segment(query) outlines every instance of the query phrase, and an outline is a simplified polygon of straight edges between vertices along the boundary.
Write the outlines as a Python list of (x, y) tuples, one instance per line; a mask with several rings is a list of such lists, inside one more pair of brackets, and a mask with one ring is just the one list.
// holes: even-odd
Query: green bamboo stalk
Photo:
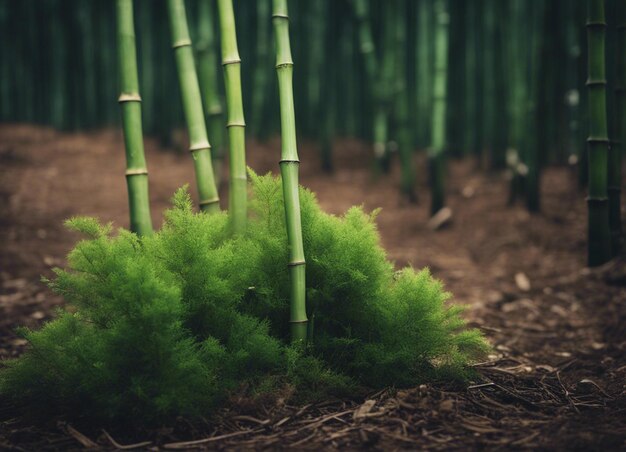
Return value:
[(526, 66), (527, 66), (526, 50), (529, 41), (525, 37), (527, 30), (523, 19), (528, 15), (529, 5), (525, 0), (513, 0), (510, 6), (510, 22), (508, 42), (508, 65), (510, 69), (509, 118), (510, 116), (509, 141), (510, 148), (507, 152), (507, 164), (509, 168), (510, 185), (509, 194), (509, 205), (514, 204), (519, 194), (521, 195), (523, 180), (527, 172), (526, 165), (520, 161), (524, 146), (524, 134), (527, 122), (526, 108), (528, 91)]
[[(475, 119), (476, 101), (476, 91), (473, 78), (476, 71), (477, 64), (476, 45), (475, 47), (476, 24), (474, 11), (476, 8), (476, 2), (468, 2), (465, 19), (466, 23), (465, 49), (466, 55), (464, 73), (465, 106), (464, 111), (464, 138), (463, 142), (464, 154), (468, 155), (473, 148), (475, 140), (475, 129), (473, 126)], [(514, 70), (511, 75), (515, 75)]]
[[(584, 145), (579, 149), (578, 187), (581, 191), (588, 186), (589, 169), (588, 146)], [(575, 10), (575, 21), (578, 32), (578, 41), (582, 47), (585, 41), (587, 32), (586, 28), (578, 25), (586, 20), (587, 12), (587, 2), (577, 2), (574, 4)], [(580, 94), (587, 93), (586, 85), (587, 77), (587, 64), (578, 64), (578, 90)], [(579, 111), (580, 124), (587, 124), (589, 112), (588, 95), (581, 95)], [(586, 140), (588, 132), (588, 128), (580, 126), (579, 129), (578, 141), (582, 143)], [(581, 62), (586, 60), (581, 48)]]
[(121, 93), (118, 99), (121, 105), (126, 155), (126, 175), (130, 215), (130, 230), (140, 235), (149, 235), (153, 232), (149, 201), (148, 184), (148, 174), (144, 152), (141, 110), (141, 101), (139, 90), (132, 0), (117, 0), (117, 38), (118, 49)]
[[(338, 94), (339, 86), (338, 80), (341, 75), (334, 69), (333, 65), (322, 65), (321, 70), (324, 89), (324, 101), (320, 103), (317, 120), (320, 125), (320, 135), (319, 139), (321, 166), (324, 171), (332, 172), (334, 168), (333, 153), (333, 143), (336, 132), (336, 118), (338, 115), (338, 102), (340, 102)], [(337, 61), (339, 58), (339, 50), (337, 42), (343, 36), (342, 23), (338, 13), (338, 7), (342, 6), (336, 2), (332, 2), (327, 5), (327, 16), (329, 20), (326, 28), (327, 32), (324, 38), (324, 56), (327, 61)]]
[(609, 215), (612, 255), (616, 256), (621, 250), (622, 231), (621, 218), (621, 177), (623, 144), (626, 138), (626, 59), (626, 5), (622, 0), (616, 3), (617, 11), (617, 24), (616, 55), (615, 66), (616, 70), (615, 91), (614, 135), (609, 150), (608, 181)]
[(431, 215), (436, 213), (445, 205), (445, 190), (444, 185), (445, 167), (444, 154), (446, 142), (447, 77), (448, 39), (448, 30), (449, 18), (446, 0), (436, 0), (434, 5), (436, 18), (435, 43), (435, 60), (433, 90), (432, 145), (430, 149), (431, 170), (430, 179), (432, 195), (431, 206)]
[(94, 127), (96, 123), (97, 100), (95, 98), (96, 89), (95, 68), (95, 48), (93, 36), (93, 21), (92, 8), (89, 3), (81, 2), (78, 11), (78, 20), (80, 29), (82, 57), (82, 71), (83, 92), (81, 106), (83, 110), (81, 116), (83, 120), (83, 125), (87, 127)]
[(353, 4), (358, 22), (358, 32), (360, 43), (360, 51), (362, 55), (364, 63), (368, 87), (372, 97), (375, 112), (373, 118), (372, 133), (373, 131), (373, 145), (377, 172), (388, 171), (387, 145), (388, 116), (383, 93), (381, 71), (377, 63), (376, 50), (370, 20), (369, 5), (368, 0), (354, 0)]
[(610, 259), (611, 253), (608, 202), (607, 194), (608, 170), (608, 140), (606, 106), (605, 51), (605, 35), (606, 25), (605, 21), (604, 0), (588, 0), (587, 38), (588, 42), (588, 79), (586, 84), (588, 88), (589, 124), (588, 152), (589, 168), (588, 223), (588, 266), (595, 266), (601, 265)]
[(200, 0), (198, 7), (198, 42), (197, 46), (198, 74), (201, 86), (202, 98), (208, 131), (212, 144), (212, 150), (211, 154), (216, 186), (220, 186), (224, 153), (223, 126), (222, 116), (223, 112), (219, 91), (216, 68), (218, 63), (214, 32), (213, 9), (210, 0)]
[(502, 19), (506, 17), (506, 3), (499, 0), (495, 0), (495, 14), (496, 20), (494, 33), (495, 35), (493, 44), (494, 48), (494, 81), (495, 95), (493, 100), (495, 104), (494, 108), (496, 113), (493, 118), (494, 124), (492, 128), (494, 135), (492, 142), (492, 146), (491, 167), (497, 169), (505, 168), (506, 164), (506, 154), (508, 131), (511, 125), (506, 121), (501, 120), (506, 117), (507, 111), (507, 98), (509, 93), (507, 89), (508, 77), (508, 68), (506, 60), (506, 49), (504, 44), (506, 29), (506, 22)]
[[(540, 67), (542, 63), (543, 35), (545, 20), (546, 6), (545, 2), (530, 2), (532, 35), (530, 42), (528, 68), (528, 74), (527, 78), (529, 82), (527, 100), (527, 119), (525, 123), (526, 128), (524, 138), (524, 144), (522, 158), (526, 170), (524, 182), (524, 187), (527, 209), (531, 212), (536, 212), (540, 210), (540, 172), (538, 130), (543, 130), (544, 124), (540, 121), (537, 109), (540, 98), (540, 86), (539, 82), (543, 74)], [(541, 144), (545, 146), (546, 142)]]
[[(0, 120), (4, 121), (10, 118), (11, 107), (10, 96), (11, 91), (10, 78), (11, 74), (10, 67), (10, 59), (7, 50), (3, 49), (0, 53)], [(9, 5), (5, 2), (0, 2), (0, 38), (3, 43), (8, 35), (9, 15)]]
[[(496, 101), (495, 96), (495, 57), (494, 53), (495, 41), (495, 4), (493, 0), (483, 0), (483, 16), (482, 39), (485, 44), (482, 49), (482, 67), (486, 74), (489, 74), (490, 82), (484, 83), (483, 94), (483, 115), (482, 132), (483, 140), (481, 151), (481, 160), (483, 168), (490, 168), (493, 161), (494, 143), (494, 137), (497, 120), (495, 106)], [(500, 2), (503, 0), (496, 0), (495, 1)]]
[(473, 137), (472, 151), (478, 159), (482, 156), (484, 145), (484, 114), (485, 110), (484, 105), (484, 94), (487, 74), (486, 74), (483, 66), (481, 57), (485, 43), (483, 37), (482, 20), (484, 12), (484, 2), (478, 0), (474, 5), (473, 11), (474, 15), (474, 37), (473, 41), (474, 47), (474, 53), (476, 60), (473, 74), (471, 74), (474, 83), (473, 88), (475, 100), (473, 116), (472, 121), (474, 130)]
[[(140, 84), (146, 100), (142, 113), (145, 130), (150, 134), (154, 134), (156, 129), (155, 122), (158, 112), (156, 108), (155, 81), (155, 75), (154, 64), (156, 53), (156, 48), (160, 48), (155, 45), (155, 41), (150, 33), (142, 32), (138, 37), (141, 50), (141, 57), (140, 64), (142, 68), (141, 75)], [(138, 9), (137, 19), (141, 30), (149, 30), (153, 29), (153, 8), (144, 2), (137, 3)]]
[[(342, 85), (341, 90), (344, 95), (344, 100), (340, 105), (343, 111), (341, 113), (343, 119), (342, 123), (343, 129), (343, 133), (349, 136), (357, 136), (357, 113), (360, 109), (356, 107), (358, 98), (356, 86), (356, 78), (350, 76), (341, 78)], [(352, 39), (342, 39), (338, 44), (340, 48), (341, 60), (345, 62), (353, 68), (356, 63), (354, 59), (356, 53), (355, 44)], [(354, 24), (348, 20), (345, 25), (345, 34), (348, 36), (354, 36)]]
[(237, 43), (235, 23), (232, 0), (218, 0), (218, 4), (221, 39), (222, 62), (225, 76), (227, 110), (228, 120), (227, 124), (229, 138), (230, 172), (229, 208), (234, 233), (240, 233), (245, 230), (247, 221), (247, 184), (245, 146), (245, 123), (243, 107), (241, 84), (241, 63)]
[(578, 68), (580, 56), (580, 52), (578, 40), (578, 23), (576, 15), (576, 4), (571, 2), (565, 2), (566, 12), (566, 48), (567, 56), (566, 79), (566, 91), (564, 99), (567, 110), (567, 127), (568, 135), (567, 144), (568, 162), (577, 173), (580, 161), (578, 140), (579, 136), (579, 119), (580, 97), (578, 89)]
[(394, 97), (395, 105), (395, 132), (397, 139), (399, 157), (401, 165), (401, 191), (410, 203), (418, 202), (415, 188), (416, 182), (416, 173), (413, 162), (413, 144), (410, 120), (409, 98), (407, 94), (406, 80), (407, 74), (406, 62), (407, 58), (406, 19), (403, 3), (395, 2), (385, 7), (389, 13), (386, 17), (385, 32), (390, 34), (393, 39), (387, 48), (387, 52), (393, 51), (395, 63)]
[(430, 143), (431, 122), (430, 117), (432, 113), (432, 46), (432, 31), (433, 27), (432, 14), (432, 2), (427, 0), (420, 0), (418, 4), (417, 20), (418, 24), (417, 36), (416, 65), (417, 102), (418, 106), (418, 121), (415, 127), (418, 129), (419, 143), (424, 146)]
[(271, 44), (270, 37), (270, 17), (271, 5), (270, 0), (256, 0), (257, 16), (257, 25), (255, 53), (256, 69), (253, 74), (252, 108), (252, 132), (255, 137), (267, 138), (267, 132), (266, 121), (264, 121), (264, 114), (268, 92), (268, 83), (269, 67), (265, 70), (265, 65), (269, 60), (269, 53)]
[(211, 146), (208, 139), (199, 85), (188, 28), (184, 0), (168, 0), (168, 9), (171, 29), (172, 45), (175, 54), (183, 106), (190, 142), (189, 150), (192, 154), (194, 162), (197, 185), (200, 199), (199, 204), (201, 210), (209, 212), (219, 211), (219, 196), (215, 182), (211, 156)]
[[(67, 31), (64, 26), (63, 15), (59, 8), (52, 7), (53, 12), (50, 20), (51, 34), (50, 40), (56, 51), (55, 56), (57, 57), (52, 61), (50, 73), (50, 86), (49, 91), (52, 97), (50, 116), (51, 120), (53, 126), (60, 129), (67, 127), (68, 117), (68, 104), (69, 98), (66, 81), (68, 77), (66, 61), (68, 49), (67, 41), (68, 41)], [(103, 52), (104, 57), (110, 56), (110, 46), (106, 46)], [(106, 27), (106, 31), (110, 31), (110, 27)], [(109, 42), (108, 39), (103, 42)], [(105, 26), (100, 29), (104, 30)]]
[[(322, 74), (325, 69), (324, 64), (325, 58), (325, 54), (324, 50), (325, 42), (324, 36), (328, 34), (328, 2), (320, 1), (315, 1), (310, 3), (311, 9), (310, 16), (306, 17), (308, 24), (306, 37), (308, 37), (309, 45), (307, 50), (308, 58), (306, 59), (308, 68), (307, 72), (308, 78), (306, 86), (307, 90), (306, 119), (306, 133), (310, 135), (317, 136), (321, 135), (321, 127), (319, 127), (318, 119), (320, 115), (321, 103), (328, 101), (322, 97)], [(323, 159), (322, 169), (329, 171), (332, 164), (328, 166), (328, 162)]]
[(290, 300), (290, 317), (292, 340), (297, 343), (305, 343), (307, 334), (305, 260), (302, 235), (298, 179), (299, 161), (297, 150), (293, 90), (293, 64), (289, 36), (289, 20), (286, 0), (273, 0), (273, 20), (276, 39), (276, 67), (278, 79), (280, 100), (282, 150), (280, 163), (289, 247), (289, 265), (291, 285)]

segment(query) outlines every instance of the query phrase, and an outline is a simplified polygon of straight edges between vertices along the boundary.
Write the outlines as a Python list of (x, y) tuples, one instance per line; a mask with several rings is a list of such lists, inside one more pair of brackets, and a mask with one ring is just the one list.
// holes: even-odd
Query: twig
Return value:
[(162, 446), (167, 449), (184, 449), (193, 446), (221, 440), (234, 437), (253, 433), (257, 433), (263, 430), (262, 428), (257, 428), (257, 429), (241, 431), (231, 433), (212, 437), (202, 439), (193, 441), (169, 443)]
[(69, 434), (86, 448), (95, 448), (99, 447), (98, 445), (85, 435), (80, 432), (74, 428), (70, 424), (66, 424), (65, 426)]
[(150, 441), (146, 441), (138, 443), (126, 445), (123, 445), (117, 442), (106, 430), (102, 429), (102, 430), (104, 434), (112, 445), (117, 449), (126, 450), (148, 446), (152, 444), (152, 442)]

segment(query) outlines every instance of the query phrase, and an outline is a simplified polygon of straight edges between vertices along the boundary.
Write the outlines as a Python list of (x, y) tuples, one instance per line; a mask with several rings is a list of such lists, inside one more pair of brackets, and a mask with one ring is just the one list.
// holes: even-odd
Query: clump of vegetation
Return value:
[(312, 192), (300, 189), (304, 246), (307, 253), (307, 300), (310, 320), (308, 348), (290, 344), (288, 254), (281, 184), (277, 177), (251, 174), (253, 193), (251, 204), (253, 215), (244, 234), (234, 234), (227, 213), (194, 213), (187, 189), (178, 190), (161, 230), (143, 238), (124, 230), (113, 236), (111, 227), (88, 217), (68, 220), (68, 226), (86, 236), (69, 255), (69, 269), (60, 270), (49, 285), (68, 300), (69, 308), (38, 331), (22, 331), (32, 346), (22, 357), (8, 362), (0, 374), (0, 393), (26, 407), (55, 412), (80, 414), (110, 420), (135, 420), (143, 423), (164, 421), (176, 415), (205, 415), (244, 383), (259, 393), (275, 390), (278, 384), (290, 384), (298, 395), (310, 398), (348, 392), (357, 387), (407, 386), (438, 378), (466, 378), (468, 365), (488, 349), (479, 331), (466, 329), (459, 314), (462, 308), (446, 306), (449, 295), (427, 270), (417, 272), (409, 267), (396, 273), (380, 245), (373, 215), (355, 207), (339, 218), (322, 212)]

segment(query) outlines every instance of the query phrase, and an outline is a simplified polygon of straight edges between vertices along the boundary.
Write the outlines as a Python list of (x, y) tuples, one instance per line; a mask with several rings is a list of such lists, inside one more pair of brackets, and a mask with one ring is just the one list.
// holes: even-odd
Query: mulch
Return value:
[[(456, 302), (467, 305), (467, 322), (483, 331), (495, 348), (488, 360), (475, 366), (478, 376), (465, 387), (435, 382), (408, 389), (389, 388), (354, 400), (330, 400), (304, 406), (293, 403), (288, 396), (255, 404), (240, 396), (210, 418), (192, 423), (183, 419), (163, 428), (146, 431), (128, 431), (120, 427), (88, 425), (79, 420), (51, 419), (36, 426), (17, 414), (16, 407), (0, 404), (0, 450), (70, 450), (86, 448), (115, 449), (302, 449), (515, 449), (626, 450), (626, 265), (623, 257), (595, 269), (585, 268), (585, 195), (576, 190), (574, 173), (568, 168), (548, 167), (542, 181), (542, 214), (529, 215), (522, 206), (507, 207), (507, 185), (501, 174), (482, 171), (474, 160), (452, 161), (448, 179), (448, 204), (453, 213), (451, 223), (437, 232), (428, 227), (428, 196), (424, 161), (416, 160), (419, 205), (408, 204), (398, 194), (398, 167), (389, 175), (373, 178), (369, 148), (354, 140), (338, 140), (336, 147), (336, 172), (329, 175), (320, 172), (314, 143), (301, 143), (302, 183), (316, 192), (323, 208), (338, 215), (353, 204), (363, 204), (366, 209), (384, 208), (377, 218), (383, 243), (395, 265), (429, 266), (435, 276), (442, 279)], [(64, 301), (50, 293), (38, 278), (51, 275), (51, 268), (62, 264), (76, 237), (63, 228), (62, 220), (74, 214), (94, 215), (125, 227), (127, 223), (122, 143), (119, 132), (108, 130), (70, 134), (33, 126), (0, 124), (0, 359), (20, 355), (26, 344), (13, 331), (19, 325), (34, 327), (51, 318)], [(175, 188), (194, 178), (189, 156), (148, 140), (146, 146), (150, 171), (151, 200), (157, 225)], [(259, 172), (277, 170), (278, 141), (249, 142), (249, 164)]]

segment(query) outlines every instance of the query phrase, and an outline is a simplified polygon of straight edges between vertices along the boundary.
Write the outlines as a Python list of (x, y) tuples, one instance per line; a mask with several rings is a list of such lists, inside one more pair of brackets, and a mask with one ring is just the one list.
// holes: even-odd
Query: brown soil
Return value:
[[(310, 406), (293, 406), (285, 401), (259, 408), (236, 402), (209, 422), (189, 425), (182, 421), (170, 428), (115, 438), (129, 442), (148, 441), (140, 447), (187, 448), (187, 441), (203, 440), (196, 446), (210, 448), (375, 448), (382, 449), (521, 448), (599, 450), (626, 449), (626, 269), (621, 259), (594, 270), (585, 269), (585, 196), (575, 190), (573, 176), (567, 168), (548, 168), (543, 175), (542, 214), (529, 215), (523, 207), (507, 207), (507, 185), (500, 174), (485, 175), (472, 161), (451, 162), (447, 200), (454, 213), (452, 224), (436, 232), (428, 228), (428, 198), (423, 171), (418, 172), (420, 205), (405, 204), (397, 193), (397, 172), (376, 179), (372, 177), (370, 151), (362, 143), (346, 140), (336, 142), (336, 172), (330, 176), (320, 172), (315, 146), (302, 144), (301, 182), (315, 191), (324, 209), (339, 214), (354, 204), (364, 204), (366, 209), (383, 208), (378, 220), (384, 246), (397, 265), (428, 266), (453, 294), (456, 302), (470, 306), (466, 317), (489, 337), (497, 352), (477, 368), (481, 377), (464, 389), (432, 384), (401, 391), (388, 390), (361, 400), (333, 400)], [(39, 282), (41, 275), (51, 276), (51, 267), (60, 266), (77, 237), (63, 228), (62, 221), (75, 214), (91, 215), (127, 227), (127, 210), (121, 133), (111, 131), (69, 134), (32, 126), (0, 124), (0, 359), (18, 355), (26, 344), (13, 333), (17, 325), (36, 326), (53, 316), (54, 309), (64, 303)], [(53, 420), (49, 426), (32, 427), (6, 409), (0, 408), (0, 449), (30, 450), (120, 446), (96, 426), (74, 426)], [(174, 190), (185, 182), (193, 183), (192, 163), (186, 153), (163, 149), (154, 141), (147, 140), (151, 198), (156, 225)], [(259, 172), (276, 170), (279, 151), (278, 141), (248, 143), (249, 164)]]

